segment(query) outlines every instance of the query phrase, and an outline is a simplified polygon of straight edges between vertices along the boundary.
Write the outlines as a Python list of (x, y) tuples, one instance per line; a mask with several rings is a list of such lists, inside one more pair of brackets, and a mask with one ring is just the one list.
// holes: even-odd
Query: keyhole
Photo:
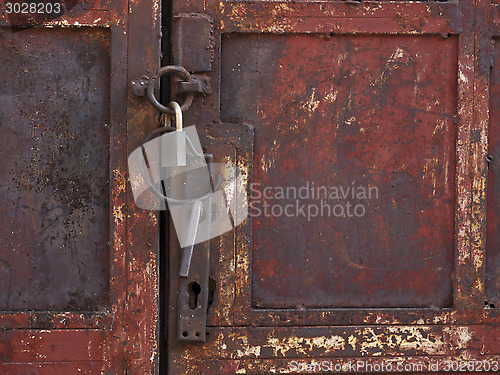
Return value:
[(188, 286), (188, 292), (190, 296), (189, 301), (189, 308), (192, 310), (196, 309), (198, 305), (198, 295), (199, 295), (201, 291), (201, 287), (199, 283), (195, 282), (191, 282)]

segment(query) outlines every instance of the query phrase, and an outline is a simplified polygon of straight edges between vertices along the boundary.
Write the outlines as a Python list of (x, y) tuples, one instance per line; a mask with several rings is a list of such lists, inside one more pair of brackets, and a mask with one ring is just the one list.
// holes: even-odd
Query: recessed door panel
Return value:
[(109, 150), (110, 38), (107, 30), (28, 29), (16, 33), (6, 30), (2, 31), (0, 43), (7, 47), (0, 57), (0, 84), (2, 88), (0, 120), (2, 139), (0, 175), (3, 182), (0, 195), (2, 218), (0, 237), (0, 259), (4, 281), (0, 308), (4, 310), (92, 310), (106, 304), (108, 296), (109, 272)]
[(256, 308), (334, 307), (387, 307), (450, 306), (452, 302), (455, 151), (457, 87), (457, 39), (431, 36), (340, 36), (306, 35), (280, 36), (229, 34), (222, 43), (221, 117), (226, 121), (250, 121), (255, 127), (254, 177), (251, 186), (252, 248), (252, 304)]

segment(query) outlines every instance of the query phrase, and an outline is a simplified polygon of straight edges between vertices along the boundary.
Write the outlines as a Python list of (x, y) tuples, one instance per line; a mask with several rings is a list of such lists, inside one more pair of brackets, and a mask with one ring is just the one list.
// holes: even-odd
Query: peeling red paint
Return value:
[[(30, 163), (13, 183), (33, 192), (26, 194), (27, 205), (64, 197), (66, 205), (53, 212), (39, 214), (35, 206), (16, 238), (2, 235), (0, 253), (0, 309), (5, 310), (0, 315), (0, 374), (34, 373), (39, 374), (151, 374), (157, 370), (158, 291), (157, 286), (157, 219), (155, 215), (138, 209), (131, 204), (126, 162), (128, 155), (157, 124), (157, 114), (149, 104), (128, 95), (129, 81), (158, 69), (160, 52), (159, 45), (159, 1), (144, 1), (133, 3), (117, 0), (109, 2), (90, 1), (66, 7), (67, 13), (57, 17), (36, 17), (30, 20), (5, 13), (5, 0), (0, 6), (0, 33), (5, 49), (2, 55), (2, 69), (14, 69), (14, 75), (3, 74), (2, 108), (11, 116), (2, 115), (2, 136), (26, 135), (25, 142), (10, 144), (9, 158)], [(58, 244), (65, 238), (59, 254), (52, 254), (48, 268), (30, 269), (54, 243)], [(49, 238), (42, 238), (41, 224), (52, 221), (71, 221), (48, 232)], [(3, 216), (2, 227), (8, 228), (12, 221), (23, 219), (18, 210)], [(36, 277), (41, 272), (47, 282), (55, 278), (57, 283), (44, 289)], [(21, 275), (28, 284), (21, 295), (16, 293)], [(4, 262), (6, 255), (22, 263)], [(65, 288), (75, 297), (68, 302)], [(11, 172), (2, 170), (2, 180), (12, 180), (4, 174)], [(84, 297), (86, 292), (93, 293), (93, 299)], [(79, 172), (78, 180), (70, 176)]]
[[(498, 7), (482, 0), (454, 2), (261, 2), (219, 1), (174, 3), (174, 13), (203, 12), (214, 18), (216, 46), (212, 72), (208, 74), (215, 94), (194, 102), (184, 121), (224, 129), (219, 123), (251, 124), (254, 129), (254, 152), (221, 146), (223, 138), (210, 137), (204, 142), (215, 158), (247, 161), (249, 180), (265, 186), (299, 186), (304, 183), (351, 185), (352, 180), (376, 184), (385, 196), (368, 204), (374, 214), (348, 225), (339, 220), (299, 221), (273, 217), (250, 218), (232, 234), (228, 233), (212, 243), (212, 270), (218, 289), (209, 317), (209, 338), (204, 345), (181, 346), (169, 340), (171, 373), (245, 373), (249, 374), (290, 373), (290, 360), (298, 357), (305, 361), (329, 360), (340, 364), (359, 359), (375, 364), (403, 362), (428, 366), (434, 361), (497, 360), (500, 354), (496, 332), (499, 315), (492, 297), (485, 306), (485, 291), (495, 295), (491, 282), (495, 276), (495, 261), (484, 256), (486, 219), (486, 180), (492, 169), (487, 172), (488, 116), (490, 129), (495, 120), (496, 86), (490, 86), (489, 43), (500, 35)], [(237, 134), (225, 134), (226, 138), (246, 139)], [(489, 205), (495, 218), (494, 198)], [(495, 220), (488, 228), (495, 235)]]

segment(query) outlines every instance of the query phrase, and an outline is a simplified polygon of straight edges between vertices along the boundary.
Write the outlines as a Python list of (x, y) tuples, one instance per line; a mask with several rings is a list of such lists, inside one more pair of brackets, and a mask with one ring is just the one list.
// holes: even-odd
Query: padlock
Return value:
[[(174, 117), (176, 126), (176, 130), (161, 136), (161, 163), (162, 167), (182, 167), (186, 166), (187, 151), (186, 148), (186, 133), (183, 129), (182, 116), (182, 112), (179, 104), (175, 102), (172, 102), (167, 105), (175, 111)], [(170, 115), (166, 118), (167, 125), (170, 121)]]

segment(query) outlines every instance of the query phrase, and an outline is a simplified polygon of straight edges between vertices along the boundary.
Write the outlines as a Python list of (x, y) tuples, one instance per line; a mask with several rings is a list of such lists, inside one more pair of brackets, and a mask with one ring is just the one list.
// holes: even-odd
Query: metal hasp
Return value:
[(199, 78), (192, 77), (192, 81), (191, 82), (179, 81), (178, 84), (178, 92), (181, 93), (187, 93), (191, 92), (198, 93), (203, 93), (203, 89), (202, 82)]
[[(210, 197), (204, 196), (203, 200), (195, 200), (191, 209), (187, 239), (187, 246), (182, 249), (182, 256), (179, 269), (179, 280), (177, 318), (177, 337), (179, 341), (201, 342), (205, 342), (206, 336), (206, 325), (208, 306), (209, 282), (210, 248), (210, 241), (207, 241), (195, 244), (197, 235), (208, 239), (210, 232), (210, 225), (199, 226), (200, 221), (208, 218), (208, 224), (212, 219), (212, 205)], [(210, 165), (212, 158), (212, 154), (205, 154), (207, 164)], [(213, 183), (211, 184), (212, 192), (214, 189)]]
[[(186, 341), (205, 342), (206, 334), (209, 282), (210, 242), (206, 241), (199, 244), (189, 246), (183, 249), (183, 255), (180, 269), (179, 288), (177, 315), (177, 339), (180, 341)], [(201, 202), (196, 201), (191, 217), (194, 232), (196, 237), (196, 229), (200, 215), (210, 215), (210, 204), (203, 208), (203, 214), (201, 211)]]
[[(209, 240), (183, 249), (183, 256), (179, 273), (182, 274), (179, 280), (177, 330), (177, 337), (179, 341), (205, 342), (206, 336), (206, 324), (208, 304), (209, 282), (209, 271), (210, 249)], [(197, 201), (194, 205), (192, 212), (190, 225), (193, 225), (194, 233), (195, 238), (200, 215), (210, 215), (210, 203), (203, 207), (203, 212), (201, 212), (201, 202)], [(192, 231), (190, 230), (188, 236)]]
[[(158, 86), (159, 80), (163, 75), (170, 74), (174, 74), (182, 80), (188, 82), (192, 82), (191, 76), (187, 69), (181, 66), (169, 65), (170, 66), (165, 66), (159, 69), (156, 75), (149, 80), (147, 88), (147, 96), (149, 100), (153, 107), (162, 113), (175, 114), (174, 110), (163, 105), (158, 101), (155, 95), (155, 90)], [(189, 108), (192, 103), (194, 95), (194, 92), (188, 92), (185, 97), (181, 105), (181, 110), (185, 111)]]

